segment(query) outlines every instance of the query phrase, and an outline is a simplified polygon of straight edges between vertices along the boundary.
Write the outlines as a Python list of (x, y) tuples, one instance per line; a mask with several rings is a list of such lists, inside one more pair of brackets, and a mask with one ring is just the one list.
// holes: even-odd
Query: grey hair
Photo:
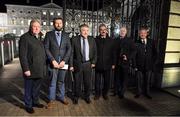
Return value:
[(106, 25), (102, 23), (102, 24), (99, 25), (99, 29), (102, 27), (108, 28), (107, 27)]
[(127, 32), (127, 27), (126, 26), (122, 26), (122, 27), (119, 28), (121, 29), (123, 28), (126, 29)]
[(33, 23), (37, 22), (38, 23), (41, 25), (41, 24), (40, 20), (36, 19), (32, 19), (29, 26), (29, 31), (31, 31)]

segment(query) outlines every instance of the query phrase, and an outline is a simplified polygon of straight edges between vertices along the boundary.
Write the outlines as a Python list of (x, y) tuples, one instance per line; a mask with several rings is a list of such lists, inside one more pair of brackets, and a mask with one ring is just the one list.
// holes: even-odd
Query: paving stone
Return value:
[[(63, 105), (60, 101), (56, 101), (55, 107), (52, 109), (44, 109), (34, 108), (35, 112), (34, 114), (28, 114), (24, 109), (23, 95), (24, 93), (23, 79), (21, 74), (21, 70), (18, 59), (15, 59), (15, 61), (5, 67), (0, 73), (0, 116), (135, 116), (149, 116), (147, 115), (154, 116), (166, 116), (170, 115), (172, 116), (176, 115), (180, 115), (180, 99), (160, 90), (153, 90), (152, 95), (153, 99), (150, 100), (143, 96), (138, 99), (134, 99), (133, 89), (129, 89), (125, 94), (125, 99), (120, 99), (116, 96), (110, 96), (108, 101), (104, 100), (102, 97), (98, 100), (95, 101), (93, 98), (95, 96), (91, 95), (92, 104), (87, 104), (83, 99), (79, 99), (79, 105), (74, 105), (69, 97), (66, 98), (69, 102), (69, 105)], [(44, 78), (40, 96), (41, 97), (40, 102), (47, 106), (47, 98), (48, 90), (47, 79)]]

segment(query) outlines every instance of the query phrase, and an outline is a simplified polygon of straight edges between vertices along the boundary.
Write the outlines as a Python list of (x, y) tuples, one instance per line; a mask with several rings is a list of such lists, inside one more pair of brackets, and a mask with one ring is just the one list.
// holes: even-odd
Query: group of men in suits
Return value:
[[(136, 98), (140, 97), (142, 93), (149, 98), (151, 98), (150, 94), (149, 96), (150, 79), (152, 71), (152, 65), (151, 63), (154, 58), (155, 49), (152, 40), (147, 38), (147, 29), (143, 28), (140, 31), (140, 36), (141, 40), (136, 44), (134, 43), (132, 39), (127, 37), (127, 29), (124, 27), (120, 28), (120, 36), (115, 39), (109, 37), (107, 28), (105, 24), (101, 24), (99, 27), (99, 35), (95, 39), (91, 36), (89, 36), (89, 26), (86, 24), (82, 24), (80, 27), (80, 35), (74, 37), (70, 39), (67, 33), (63, 31), (63, 18), (55, 18), (53, 21), (54, 30), (47, 33), (43, 42), (40, 39), (40, 22), (37, 20), (31, 20), (29, 31), (20, 37), (19, 48), (19, 54), (20, 62), (22, 67), (25, 84), (25, 108), (28, 113), (34, 113), (33, 107), (43, 108), (44, 107), (39, 101), (39, 94), (42, 80), (46, 75), (46, 65), (49, 72), (48, 76), (49, 82), (49, 92), (48, 96), (49, 102), (47, 105), (47, 108), (53, 108), (56, 99), (68, 106), (68, 102), (65, 96), (65, 78), (66, 70), (64, 70), (65, 65), (69, 64), (68, 69), (73, 72), (74, 76), (74, 92), (73, 103), (78, 105), (78, 101), (81, 96), (81, 87), (83, 83), (84, 89), (84, 95), (83, 97), (87, 104), (91, 103), (90, 95), (91, 89), (91, 77), (92, 69), (95, 69), (95, 95), (94, 100), (98, 100), (102, 92), (102, 97), (106, 100), (108, 100), (108, 93), (110, 85), (110, 75), (112, 68), (115, 72), (115, 90), (114, 94), (118, 94), (120, 98), (124, 97), (125, 90), (126, 90), (129, 73), (130, 62), (135, 59), (134, 65), (137, 72), (138, 72), (137, 93)], [(141, 90), (145, 88), (144, 92)]]

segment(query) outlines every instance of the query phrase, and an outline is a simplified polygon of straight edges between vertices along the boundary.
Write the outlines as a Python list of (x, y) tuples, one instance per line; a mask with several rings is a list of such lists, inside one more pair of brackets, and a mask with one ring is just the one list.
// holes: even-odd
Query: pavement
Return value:
[[(35, 114), (28, 114), (24, 109), (24, 105), (23, 98), (24, 90), (22, 74), (21, 69), (18, 58), (15, 58), (15, 60), (1, 68), (0, 73), (0, 116), (180, 116), (180, 98), (176, 97), (158, 89), (151, 90), (152, 99), (150, 100), (143, 96), (137, 99), (134, 98), (134, 89), (129, 89), (125, 94), (125, 99), (119, 99), (118, 96), (109, 96), (109, 100), (105, 100), (102, 98), (96, 101), (93, 99), (94, 95), (92, 93), (91, 97), (92, 103), (88, 104), (81, 98), (78, 105), (74, 105), (69, 97), (66, 98), (69, 102), (69, 105), (63, 105), (60, 101), (56, 101), (55, 107), (53, 109), (49, 109), (41, 108), (43, 109), (35, 108)], [(40, 98), (40, 102), (46, 105), (47, 103), (47, 94), (48, 90), (47, 79), (43, 79), (43, 84), (41, 90)]]

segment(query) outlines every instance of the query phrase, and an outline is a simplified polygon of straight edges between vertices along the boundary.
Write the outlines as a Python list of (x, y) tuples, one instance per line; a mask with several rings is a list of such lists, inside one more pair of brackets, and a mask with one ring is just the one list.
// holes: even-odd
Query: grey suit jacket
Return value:
[[(61, 43), (59, 47), (56, 37), (55, 32), (56, 31), (49, 31), (51, 32), (47, 32), (45, 37), (44, 44), (47, 57), (49, 61), (50, 62), (54, 60), (58, 61), (56, 62), (61, 61), (62, 61), (62, 60), (66, 62), (67, 63), (68, 63), (71, 53), (71, 46), (70, 39), (68, 34), (64, 32), (62, 32), (61, 37), (62, 35), (61, 39)], [(60, 56), (60, 60), (59, 61), (59, 56)]]

